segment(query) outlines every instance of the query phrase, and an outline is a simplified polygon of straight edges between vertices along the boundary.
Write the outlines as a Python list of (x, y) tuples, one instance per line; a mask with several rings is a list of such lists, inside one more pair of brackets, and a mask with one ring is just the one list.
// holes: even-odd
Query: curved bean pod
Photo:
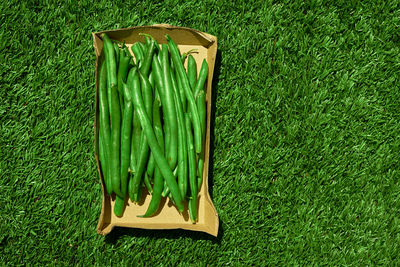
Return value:
[(196, 62), (194, 58), (190, 53), (188, 57), (187, 74), (190, 86), (192, 90), (192, 92), (194, 92), (196, 83), (197, 81), (197, 67)]
[(103, 172), (103, 176), (106, 188), (106, 190), (109, 195), (112, 194), (112, 186), (111, 181), (109, 160), (110, 158), (110, 150), (111, 146), (110, 141), (110, 130), (109, 111), (107, 101), (107, 73), (106, 64), (104, 61), (100, 66), (99, 91), (98, 89), (99, 97), (99, 148), (101, 164)]
[(111, 41), (107, 35), (103, 33), (103, 44), (106, 61), (108, 82), (108, 88), (110, 92), (110, 109), (109, 109), (111, 117), (111, 157), (110, 172), (112, 184), (113, 191), (123, 199), (124, 195), (120, 189), (120, 138), (121, 132), (120, 126), (121, 120), (120, 107), (117, 86), (117, 79), (115, 57), (115, 53), (113, 45)]
[(194, 89), (194, 96), (197, 97), (197, 96), (201, 90), (204, 90), (204, 85), (207, 78), (208, 72), (208, 65), (205, 59), (204, 59), (202, 63), (202, 65), (200, 71), (199, 76)]
[(194, 147), (193, 136), (191, 124), (192, 124), (190, 118), (188, 114), (186, 114), (185, 119), (185, 123), (187, 135), (188, 145), (188, 150), (189, 172), (190, 195), (188, 209), (189, 207), (189, 216), (193, 224), (197, 221), (197, 195), (198, 191), (197, 189), (196, 168), (196, 159)]

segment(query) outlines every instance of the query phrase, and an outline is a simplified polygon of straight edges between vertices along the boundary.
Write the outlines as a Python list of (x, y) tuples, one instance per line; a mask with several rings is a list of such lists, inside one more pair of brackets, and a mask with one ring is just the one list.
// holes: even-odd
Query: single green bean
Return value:
[[(98, 142), (99, 146), (98, 147), (100, 164), (102, 175), (103, 181), (105, 186), (105, 190), (109, 196), (110, 195), (112, 194), (112, 187), (110, 182), (108, 178), (109, 178), (108, 171), (108, 160), (109, 158), (107, 154), (106, 156), (104, 137), (102, 136), (103, 134), (101, 130), (99, 130), (99, 135)], [(99, 123), (99, 128), (103, 126), (100, 120)]]
[(111, 159), (110, 174), (112, 178), (112, 186), (113, 190), (116, 194), (122, 198), (124, 198), (124, 194), (120, 191), (120, 146), (121, 138), (120, 140), (121, 130), (120, 128), (121, 118), (119, 102), (117, 86), (117, 79), (115, 59), (115, 53), (114, 48), (111, 41), (106, 34), (103, 34), (104, 51), (106, 60), (107, 67), (107, 71), (109, 80), (108, 84), (111, 90), (111, 106), (110, 110), (111, 122)]
[(158, 143), (153, 129), (152, 124), (146, 111), (140, 91), (140, 85), (139, 76), (136, 70), (134, 70), (129, 73), (133, 76), (134, 84), (133, 82), (132, 87), (134, 94), (133, 100), (135, 109), (138, 112), (143, 131), (144, 131), (148, 140), (148, 143), (154, 155), (155, 161), (168, 185), (171, 191), (172, 195), (174, 199), (179, 212), (183, 212), (184, 207), (181, 195), (177, 184), (174, 176), (171, 170), (167, 161), (163, 155), (163, 153)]
[[(127, 191), (130, 160), (131, 148), (131, 139), (133, 111), (132, 93), (129, 89), (126, 83), (123, 83), (123, 89), (125, 104), (124, 113), (122, 122), (121, 139), (121, 192), (125, 195)], [(121, 63), (122, 65), (122, 60)]]
[(112, 194), (112, 189), (109, 160), (110, 160), (110, 153), (111, 146), (110, 141), (110, 130), (109, 111), (107, 101), (107, 73), (106, 64), (104, 60), (100, 66), (99, 85), (99, 91), (98, 89), (99, 97), (99, 138), (99, 145), (101, 164), (103, 172), (104, 184), (105, 184), (107, 193), (110, 195)]
[(170, 193), (169, 187), (168, 186), (166, 180), (164, 180), (163, 188), (162, 193), (162, 197), (165, 197), (169, 195)]
[(199, 111), (200, 122), (202, 133), (202, 144), (204, 144), (205, 135), (206, 125), (206, 95), (204, 90), (200, 90), (198, 94), (197, 93), (196, 101), (197, 107)]
[(114, 213), (117, 217), (121, 217), (123, 213), (125, 201), (125, 199), (120, 197), (117, 195), (115, 200), (114, 207)]
[(145, 76), (148, 76), (150, 69), (153, 57), (154, 51), (155, 41), (154, 43), (151, 39), (151, 44), (149, 45), (147, 50), (146, 51), (146, 52), (142, 66), (140, 68), (141, 73)]
[(188, 57), (187, 74), (190, 86), (191, 86), (192, 92), (194, 92), (195, 87), (197, 80), (197, 67), (196, 62), (193, 56), (190, 54)]
[(182, 103), (183, 111), (186, 112), (187, 110), (187, 101), (181, 80), (179, 77), (179, 76), (175, 69), (175, 75), (177, 83), (177, 84), (179, 91), (180, 98)]
[(204, 85), (207, 78), (208, 72), (208, 65), (205, 59), (204, 59), (202, 63), (202, 65), (200, 71), (199, 76), (194, 89), (194, 96), (197, 97), (201, 90), (204, 90)]
[(180, 98), (179, 91), (175, 77), (174, 73), (170, 72), (172, 84), (174, 91), (174, 97), (176, 105), (177, 120), (178, 126), (178, 185), (181, 192), (183, 199), (186, 195), (187, 189), (187, 149), (187, 145), (185, 125), (184, 113), (182, 105)]
[(137, 217), (149, 217), (153, 215), (158, 210), (159, 204), (161, 200), (161, 194), (163, 187), (164, 179), (158, 167), (156, 167), (154, 173), (154, 181), (153, 192), (152, 197), (147, 210), (145, 214)]
[(155, 84), (153, 71), (151, 71), (149, 75), (149, 81), (153, 89), (153, 95), (155, 92), (154, 93), (155, 85)]
[(142, 63), (144, 59), (144, 54), (142, 49), (138, 42), (131, 46), (131, 49), (135, 57), (135, 61), (137, 66), (141, 67)]
[(120, 55), (117, 78), (118, 78), (118, 90), (120, 102), (121, 112), (121, 114), (123, 114), (125, 105), (124, 104), (124, 92), (123, 85), (126, 81), (126, 79), (129, 68), (130, 57), (126, 55), (126, 53), (124, 49), (122, 49), (119, 54), (121, 54)]
[[(135, 129), (135, 128), (133, 125), (132, 130), (131, 143), (130, 158), (130, 162), (129, 171), (132, 175), (133, 174), (136, 172), (136, 159), (135, 142), (134, 143), (135, 139), (134, 135)], [(133, 117), (133, 122), (135, 119), (135, 114)]]
[(144, 183), (149, 193), (151, 194), (153, 193), (153, 189), (151, 184), (150, 179), (147, 173), (145, 171), (144, 176)]
[(197, 190), (196, 167), (196, 158), (195, 154), (193, 138), (192, 125), (190, 118), (188, 114), (186, 114), (185, 118), (185, 122), (187, 134), (188, 146), (188, 151), (189, 173), (189, 180), (190, 190), (189, 207), (188, 205), (189, 211), (189, 217), (194, 224), (197, 220), (197, 196), (198, 190)]
[(167, 40), (168, 44), (174, 63), (175, 68), (177, 71), (185, 92), (186, 98), (189, 104), (189, 109), (192, 115), (193, 126), (194, 128), (194, 133), (195, 151), (200, 154), (201, 148), (201, 131), (200, 120), (192, 90), (190, 89), (190, 85), (183, 65), (180, 59), (179, 55), (179, 51), (177, 46), (173, 40), (171, 39), (169, 35), (166, 35)]
[(199, 112), (200, 120), (202, 131), (202, 149), (199, 155), (198, 166), (198, 174), (197, 172), (198, 178), (198, 190), (200, 190), (202, 182), (203, 173), (204, 161), (204, 146), (205, 140), (206, 120), (206, 95), (202, 88), (197, 96), (196, 101)]
[[(137, 162), (139, 158), (140, 154), (141, 132), (142, 132), (139, 117), (136, 111), (134, 111), (133, 120), (133, 131), (131, 143), (131, 148), (130, 167), (131, 173), (129, 182), (128, 187), (129, 197), (133, 202), (134, 200), (134, 182), (133, 184), (134, 177), (137, 171)], [(130, 82), (133, 82), (130, 80), (128, 80), (128, 87)]]
[[(113, 86), (117, 86), (117, 73), (116, 58), (114, 45), (112, 43), (111, 39), (105, 34), (104, 33), (102, 37), (103, 39), (103, 50), (105, 51), (107, 46), (109, 51), (108, 53), (104, 52), (105, 56), (105, 62), (107, 70), (107, 96), (109, 112), (111, 112), (111, 89)], [(112, 49), (113, 51), (110, 50)]]
[(149, 160), (147, 164), (147, 168), (146, 170), (147, 176), (148, 174), (151, 178), (154, 174), (155, 166), (154, 156), (150, 152)]
[[(140, 149), (140, 154), (138, 160), (136, 171), (133, 182), (134, 184), (133, 193), (134, 197), (134, 201), (139, 201), (139, 197), (138, 193), (141, 180), (145, 170), (146, 164), (148, 161), (150, 150), (148, 144), (146, 135), (142, 131), (142, 136), (143, 136)], [(139, 71), (140, 82), (142, 91), (143, 98), (145, 102), (145, 106), (148, 116), (152, 118), (153, 100), (151, 86), (149, 82), (147, 77), (145, 76)]]
[(144, 43), (140, 42), (138, 42), (138, 44), (144, 56), (146, 53), (146, 47)]
[(165, 103), (163, 103), (163, 110), (167, 115), (168, 124), (169, 132), (169, 139), (168, 144), (167, 159), (170, 165), (171, 170), (175, 169), (177, 162), (178, 131), (177, 118), (174, 96), (174, 92), (172, 86), (170, 71), (169, 55), (168, 51), (168, 47), (166, 44), (162, 44), (161, 56), (162, 60), (161, 64), (162, 68), (163, 79), (165, 92)]
[[(118, 81), (120, 81), (122, 85), (122, 91), (124, 98), (124, 102), (125, 104), (122, 122), (121, 133), (121, 190), (124, 195), (124, 197), (116, 196), (114, 208), (114, 214), (119, 217), (122, 216), (124, 210), (125, 198), (126, 193), (128, 185), (128, 181), (130, 157), (132, 124), (133, 110), (132, 97), (132, 93), (124, 81), (124, 78), (122, 78)], [(121, 57), (120, 66), (125, 63), (125, 58)], [(129, 65), (129, 57), (126, 57), (128, 60), (126, 60), (126, 65)], [(121, 55), (125, 53), (121, 51)]]
[[(163, 76), (163, 71), (162, 71), (160, 62), (157, 55), (155, 54), (154, 53), (153, 58), (152, 70), (154, 74), (154, 78), (158, 95), (160, 99), (163, 111), (164, 127), (164, 132), (165, 134), (164, 138), (165, 148), (164, 153), (166, 157), (169, 152), (170, 134), (170, 132), (169, 126), (170, 120), (168, 118), (168, 113), (164, 111), (168, 108), (167, 102), (168, 104), (166, 93)], [(168, 163), (172, 166), (172, 161)]]

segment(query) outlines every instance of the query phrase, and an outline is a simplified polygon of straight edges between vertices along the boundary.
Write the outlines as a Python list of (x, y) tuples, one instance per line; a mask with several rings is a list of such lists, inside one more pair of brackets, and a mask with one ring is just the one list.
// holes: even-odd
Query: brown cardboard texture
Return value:
[[(206, 232), (217, 237), (219, 222), (218, 215), (209, 195), (208, 186), (209, 155), (210, 141), (210, 123), (211, 107), (212, 81), (217, 49), (217, 37), (193, 29), (162, 24), (161, 25), (143, 26), (114, 30), (92, 33), (94, 40), (94, 47), (96, 55), (96, 91), (95, 122), (94, 126), (95, 132), (95, 156), (103, 191), (102, 207), (100, 217), (97, 228), (98, 233), (104, 235), (108, 234), (115, 226), (135, 228), (152, 229), (183, 229)], [(144, 41), (144, 37), (138, 34), (141, 33), (149, 34), (155, 38), (159, 44), (166, 43), (165, 35), (168, 34), (177, 43), (181, 53), (187, 52), (192, 49), (197, 49), (197, 53), (192, 54), (197, 63), (197, 69), (199, 72), (203, 59), (206, 59), (209, 67), (209, 71), (206, 86), (207, 125), (206, 129), (205, 156), (203, 172), (203, 182), (199, 193), (198, 220), (197, 224), (192, 224), (188, 216), (187, 207), (181, 216), (175, 206), (170, 203), (169, 199), (162, 201), (160, 211), (157, 215), (149, 218), (141, 218), (136, 215), (144, 215), (152, 196), (147, 193), (143, 194), (141, 204), (132, 203), (128, 198), (124, 212), (122, 217), (115, 216), (113, 211), (115, 196), (107, 196), (102, 176), (98, 154), (98, 83), (97, 79), (99, 67), (100, 56), (102, 53), (103, 45), (101, 37), (101, 33), (106, 33), (111, 39), (126, 43), (128, 47), (138, 41)]]

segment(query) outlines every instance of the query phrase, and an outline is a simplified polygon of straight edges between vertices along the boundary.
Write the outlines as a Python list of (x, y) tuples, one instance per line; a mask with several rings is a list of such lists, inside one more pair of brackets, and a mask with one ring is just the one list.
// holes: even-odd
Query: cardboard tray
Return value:
[[(217, 50), (217, 38), (209, 34), (198, 31), (193, 29), (162, 24), (157, 25), (133, 27), (129, 28), (92, 33), (94, 41), (94, 47), (96, 55), (96, 81), (95, 85), (96, 93), (95, 120), (94, 124), (95, 134), (95, 156), (102, 187), (103, 195), (101, 212), (97, 228), (98, 233), (104, 235), (108, 234), (115, 226), (148, 229), (182, 229), (205, 232), (217, 237), (219, 222), (218, 215), (209, 195), (208, 186), (209, 155), (210, 139), (210, 125), (212, 82), (214, 68)], [(181, 215), (168, 199), (160, 204), (162, 207), (160, 212), (156, 216), (149, 218), (140, 218), (136, 216), (144, 214), (151, 199), (151, 195), (147, 193), (143, 196), (140, 204), (135, 204), (127, 200), (125, 211), (122, 217), (118, 217), (114, 215), (113, 210), (115, 198), (114, 194), (110, 197), (106, 193), (98, 155), (98, 78), (99, 62), (103, 47), (101, 36), (102, 33), (106, 33), (112, 39), (124, 42), (129, 46), (138, 41), (144, 41), (144, 37), (139, 35), (139, 33), (144, 33), (152, 35), (157, 41), (160, 44), (166, 43), (165, 34), (169, 34), (178, 45), (181, 53), (188, 51), (195, 48), (199, 53), (192, 53), (197, 63), (197, 69), (199, 72), (202, 61), (205, 57), (209, 67), (209, 70), (206, 88), (207, 122), (205, 148), (205, 157), (203, 173), (203, 182), (199, 194), (198, 221), (195, 225), (190, 222), (186, 206), (185, 212)]]

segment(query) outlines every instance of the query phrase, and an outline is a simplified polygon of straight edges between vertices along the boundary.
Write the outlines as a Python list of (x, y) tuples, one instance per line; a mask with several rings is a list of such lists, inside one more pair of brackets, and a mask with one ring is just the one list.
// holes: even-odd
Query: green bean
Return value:
[(98, 89), (99, 97), (99, 138), (99, 145), (101, 164), (103, 172), (103, 176), (106, 188), (106, 190), (109, 195), (112, 194), (112, 190), (110, 170), (109, 160), (110, 158), (110, 150), (111, 146), (110, 141), (110, 130), (109, 111), (107, 101), (107, 73), (106, 64), (103, 60), (103, 62), (100, 66), (99, 85), (99, 91)]
[(122, 115), (125, 107), (124, 102), (124, 92), (123, 85), (126, 81), (127, 74), (129, 69), (129, 65), (130, 59), (128, 55), (127, 57), (125, 50), (123, 49), (119, 52), (120, 56), (118, 70), (118, 76), (117, 74), (118, 82), (118, 90), (120, 102), (121, 112)]
[(119, 102), (117, 87), (117, 79), (115, 59), (115, 52), (111, 41), (106, 34), (103, 34), (104, 51), (106, 60), (107, 67), (107, 71), (109, 80), (108, 84), (110, 88), (111, 102), (110, 114), (111, 116), (111, 159), (110, 174), (112, 178), (112, 187), (114, 192), (122, 198), (124, 197), (120, 189), (120, 137), (121, 133), (120, 124), (121, 118)]
[[(98, 146), (100, 165), (102, 173), (102, 176), (105, 187), (105, 190), (109, 196), (110, 195), (112, 194), (112, 187), (108, 178), (109, 178), (108, 171), (108, 162), (109, 156), (105, 154), (107, 153), (105, 150), (105, 144), (103, 135), (102, 131), (103, 130), (99, 130)], [(99, 128), (101, 129), (102, 125), (102, 121), (99, 121)]]
[[(138, 217), (149, 217), (153, 215), (157, 211), (160, 202), (164, 183), (164, 179), (162, 175), (158, 166), (156, 166), (154, 172), (154, 181), (153, 192), (152, 197), (147, 210), (145, 214)], [(160, 100), (156, 98), (153, 104), (153, 126), (156, 139), (162, 153), (164, 153), (164, 140), (162, 127), (160, 117), (160, 110), (159, 108)]]
[[(103, 34), (102, 39), (103, 37), (103, 50), (105, 51), (107, 46), (109, 51), (110, 51), (106, 56), (106, 52), (105, 54), (105, 62), (107, 70), (107, 96), (109, 112), (111, 112), (111, 89), (113, 85), (117, 86), (117, 76), (116, 78), (117, 73), (117, 69), (115, 57), (115, 53), (114, 46), (109, 38), (106, 34)], [(109, 46), (112, 46), (112, 51), (111, 51), (111, 47)]]
[(199, 155), (198, 166), (198, 190), (200, 190), (202, 182), (203, 173), (204, 159), (204, 144), (205, 140), (206, 120), (206, 96), (204, 90), (201, 89), (196, 99), (197, 105), (199, 112), (200, 120), (202, 131), (202, 149)]
[(144, 59), (144, 55), (146, 54), (146, 47), (142, 42), (138, 42), (138, 44), (143, 54), (143, 57)]
[(184, 64), (186, 59), (187, 55), (186, 53), (182, 53), (180, 57), (182, 64)]
[[(154, 74), (154, 78), (158, 95), (160, 99), (163, 111), (164, 125), (164, 131), (165, 135), (164, 138), (165, 146), (164, 155), (165, 153), (166, 157), (170, 150), (169, 147), (170, 139), (170, 132), (169, 125), (170, 121), (168, 118), (168, 113), (164, 111), (168, 108), (167, 103), (168, 103), (166, 93), (164, 81), (163, 76), (163, 71), (162, 71), (160, 62), (156, 54), (154, 54), (153, 57), (153, 61), (152, 68)], [(169, 161), (170, 166), (172, 166), (171, 162)]]
[(172, 84), (174, 91), (174, 97), (176, 105), (177, 120), (178, 126), (178, 185), (181, 192), (183, 199), (186, 195), (187, 189), (187, 146), (186, 135), (185, 124), (184, 113), (179, 93), (179, 89), (177, 88), (177, 84), (174, 73), (170, 72)]
[[(131, 145), (131, 139), (132, 123), (133, 111), (132, 94), (129, 89), (125, 82), (123, 85), (123, 89), (125, 104), (124, 113), (122, 122), (121, 139), (121, 192), (125, 195), (127, 190), (128, 182), (128, 177), (129, 171), (128, 173), (130, 163)], [(122, 60), (121, 63), (122, 65)]]
[(194, 224), (197, 220), (197, 197), (198, 189), (197, 191), (196, 168), (196, 163), (194, 146), (192, 129), (191, 122), (190, 118), (188, 114), (186, 114), (185, 119), (185, 123), (187, 135), (188, 147), (188, 151), (189, 173), (189, 179), (190, 191), (189, 206), (188, 204), (189, 212), (189, 217)]
[(140, 85), (139, 76), (136, 70), (134, 70), (129, 73), (133, 76), (134, 84), (133, 82), (132, 87), (134, 94), (133, 101), (135, 110), (137, 110), (142, 127), (142, 128), (145, 133), (148, 140), (148, 143), (154, 155), (155, 160), (157, 165), (160, 170), (170, 189), (175, 202), (179, 212), (183, 212), (184, 207), (181, 195), (177, 184), (174, 176), (172, 172), (166, 159), (164, 158), (163, 153), (158, 143), (150, 120), (145, 109), (142, 97), (140, 93)]
[(174, 92), (172, 86), (171, 78), (170, 73), (170, 67), (169, 60), (168, 47), (166, 44), (162, 44), (161, 56), (162, 60), (162, 71), (165, 93), (165, 103), (162, 103), (163, 107), (163, 111), (167, 114), (168, 127), (169, 131), (169, 137), (167, 151), (167, 159), (170, 165), (171, 170), (175, 169), (177, 162), (178, 130), (176, 109), (175, 107)]
[(190, 53), (188, 57), (187, 73), (188, 79), (191, 87), (193, 93), (194, 91), (197, 80), (197, 67), (196, 62), (194, 58)]
[[(140, 151), (141, 135), (142, 130), (141, 129), (140, 121), (138, 115), (136, 111), (134, 111), (133, 120), (133, 131), (131, 143), (131, 150), (130, 165), (131, 175), (128, 186), (129, 197), (133, 202), (134, 200), (134, 184), (133, 182), (135, 174), (137, 171), (137, 162), (139, 158)], [(130, 80), (128, 80), (128, 87), (130, 82), (133, 82)]]
[[(166, 112), (163, 112), (164, 123), (163, 128), (165, 136), (165, 149), (164, 154), (167, 158), (170, 145), (170, 132), (169, 123), (167, 121), (166, 116)], [(168, 161), (168, 158), (167, 159)]]
[(142, 66), (140, 68), (141, 73), (145, 76), (148, 76), (149, 70), (150, 72), (150, 67), (152, 62), (154, 51), (155, 42), (151, 40), (150, 42), (151, 42), (146, 51), (146, 52)]
[(202, 133), (202, 144), (204, 143), (206, 126), (206, 95), (204, 91), (205, 90), (200, 90), (196, 98), (196, 101), (197, 107), (199, 111), (200, 122)]
[[(131, 141), (130, 159), (130, 163), (129, 170), (130, 168), (130, 173), (133, 174), (136, 172), (137, 153), (137, 151), (135, 151), (135, 141), (136, 143), (135, 133), (136, 127), (134, 126), (135, 124), (135, 118), (137, 118), (138, 120), (137, 114), (134, 113), (133, 118), (133, 123)], [(139, 137), (140, 139), (140, 135), (139, 133)], [(140, 124), (140, 122), (138, 123)], [(140, 125), (138, 126), (140, 127)]]
[[(126, 84), (121, 79), (121, 83), (123, 83), (123, 91), (125, 103), (124, 111), (122, 123), (121, 136), (121, 190), (124, 195), (123, 198), (117, 195), (114, 207), (114, 214), (119, 217), (122, 216), (123, 212), (124, 205), (128, 182), (128, 178), (129, 172), (128, 172), (130, 161), (131, 136), (132, 124), (133, 111), (132, 96), (130, 91)], [(124, 64), (121, 60), (119, 64)]]
[[(136, 171), (133, 182), (133, 187), (134, 185), (133, 191), (134, 201), (139, 201), (139, 197), (138, 193), (141, 180), (145, 170), (146, 164), (148, 160), (150, 150), (148, 144), (146, 135), (142, 131), (142, 136), (143, 136), (140, 149), (140, 154), (138, 160)], [(153, 100), (151, 86), (149, 82), (147, 77), (145, 76), (139, 71), (140, 82), (143, 96), (145, 102), (145, 106), (148, 116), (152, 118), (152, 108)]]
[(202, 64), (197, 82), (196, 83), (194, 91), (194, 96), (197, 97), (198, 93), (199, 95), (200, 90), (204, 90), (204, 85), (207, 78), (208, 72), (208, 66), (206, 60), (204, 59), (202, 63)]
[(187, 108), (187, 102), (185, 94), (183, 87), (183, 86), (180, 79), (176, 69), (173, 61), (171, 57), (171, 71), (173, 72), (176, 82), (179, 94), (183, 109), (184, 112), (186, 112)]
[(160, 100), (157, 94), (153, 104), (153, 125), (156, 138), (162, 152), (165, 148), (164, 145), (164, 139), (162, 125), (160, 115)]
[(150, 179), (147, 173), (145, 171), (144, 176), (144, 183), (149, 193), (151, 194), (153, 193), (153, 189), (151, 184)]
[(159, 204), (161, 200), (161, 192), (163, 187), (162, 186), (164, 182), (164, 179), (158, 167), (156, 167), (154, 173), (154, 184), (152, 197), (147, 210), (145, 214), (137, 217), (149, 217), (153, 215), (157, 210), (159, 206)]
[(176, 71), (175, 74), (175, 75), (179, 91), (180, 97), (182, 104), (182, 106), (185, 113), (187, 110), (187, 100), (185, 95), (185, 91), (184, 91), (182, 83)]
[(145, 36), (145, 44), (147, 49), (151, 44), (152, 42), (152, 38), (148, 37), (150, 36)]
[(175, 69), (176, 69), (183, 86), (184, 91), (189, 104), (189, 109), (192, 115), (192, 118), (194, 130), (195, 152), (200, 153), (201, 149), (201, 131), (200, 120), (192, 90), (190, 89), (190, 85), (183, 65), (180, 59), (179, 55), (179, 51), (177, 46), (173, 40), (171, 39), (169, 35), (166, 35), (167, 40), (168, 44), (174, 63)]
[(155, 86), (154, 75), (152, 70), (149, 75), (149, 81), (151, 85), (151, 86), (153, 89), (153, 94), (155, 94), (154, 90)]
[(170, 194), (170, 191), (166, 181), (165, 179), (164, 181), (162, 195), (162, 197), (165, 197)]
[(147, 176), (148, 174), (151, 178), (154, 175), (155, 165), (154, 157), (152, 153), (150, 153), (149, 160), (147, 164), (147, 168), (146, 170)]
[(135, 61), (137, 66), (141, 67), (142, 63), (144, 59), (144, 54), (142, 49), (138, 42), (131, 46), (131, 49), (135, 57)]
[[(132, 147), (131, 152), (131, 164), (130, 162), (131, 175), (128, 186), (129, 197), (133, 203), (136, 199), (140, 199), (141, 192), (141, 188), (138, 189), (137, 196), (134, 196), (135, 187), (134, 184), (134, 179), (135, 175), (137, 172), (137, 166), (140, 156), (140, 148), (142, 141), (141, 139), (143, 138), (140, 122), (138, 115), (136, 111), (134, 111), (133, 122), (133, 130), (131, 146)], [(128, 84), (132, 84), (132, 76), (131, 78), (128, 82)]]
[(123, 213), (125, 201), (124, 198), (122, 198), (117, 195), (115, 200), (114, 207), (114, 214), (119, 217), (121, 217)]

